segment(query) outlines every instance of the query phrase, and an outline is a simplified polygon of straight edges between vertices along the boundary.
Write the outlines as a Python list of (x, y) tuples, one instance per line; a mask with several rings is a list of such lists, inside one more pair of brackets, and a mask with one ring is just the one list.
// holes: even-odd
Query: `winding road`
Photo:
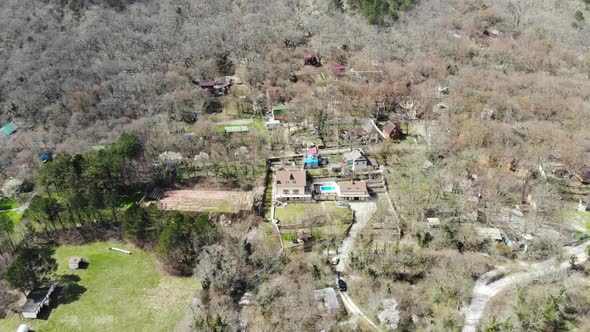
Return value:
[(465, 310), (465, 323), (462, 332), (475, 332), (489, 300), (500, 292), (516, 284), (524, 284), (549, 274), (568, 270), (571, 266), (569, 258), (576, 255), (578, 264), (588, 260), (586, 249), (590, 244), (590, 240), (577, 246), (564, 248), (563, 262), (559, 263), (556, 258), (553, 258), (542, 262), (530, 264), (522, 264), (527, 271), (517, 272), (503, 276), (503, 273), (508, 269), (501, 267), (486, 273), (479, 278), (476, 282), (473, 290), (471, 303)]

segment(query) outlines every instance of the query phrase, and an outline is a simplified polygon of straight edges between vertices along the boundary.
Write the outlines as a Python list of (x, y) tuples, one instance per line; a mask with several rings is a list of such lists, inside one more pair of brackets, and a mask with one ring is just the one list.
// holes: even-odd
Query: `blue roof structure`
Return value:
[(18, 126), (14, 123), (12, 122), (5, 125), (0, 128), (0, 132), (6, 134), (6, 135), (10, 135), (16, 131), (17, 127)]
[(304, 168), (314, 168), (319, 167), (319, 162), (318, 158), (307, 158), (305, 159), (304, 160)]

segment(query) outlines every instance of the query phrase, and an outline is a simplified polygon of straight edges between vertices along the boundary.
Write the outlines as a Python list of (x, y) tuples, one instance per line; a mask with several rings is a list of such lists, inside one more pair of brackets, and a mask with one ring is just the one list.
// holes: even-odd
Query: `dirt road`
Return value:
[(346, 292), (340, 292), (341, 297), (344, 304), (349, 313), (356, 315), (360, 317), (370, 326), (375, 330), (377, 331), (381, 331), (379, 327), (368, 317), (359, 309)]
[(524, 284), (549, 274), (566, 270), (570, 268), (569, 258), (575, 255), (578, 259), (578, 263), (582, 263), (588, 259), (586, 252), (587, 247), (590, 246), (590, 241), (574, 247), (564, 247), (564, 260), (560, 263), (554, 258), (542, 262), (531, 264), (523, 264), (525, 271), (521, 272), (517, 272), (503, 276), (502, 275), (507, 269), (501, 267), (482, 275), (476, 282), (473, 290), (471, 303), (465, 310), (465, 323), (462, 332), (475, 332), (486, 306), (490, 299), (502, 291), (516, 284)]

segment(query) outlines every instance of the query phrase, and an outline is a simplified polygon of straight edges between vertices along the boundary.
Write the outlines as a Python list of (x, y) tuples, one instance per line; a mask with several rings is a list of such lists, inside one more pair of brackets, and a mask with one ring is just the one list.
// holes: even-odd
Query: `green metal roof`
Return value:
[(224, 131), (228, 133), (239, 132), (248, 132), (249, 130), (248, 126), (227, 126), (229, 127), (224, 127)]
[(9, 123), (0, 128), (0, 132), (1, 132), (7, 135), (10, 135), (16, 131), (17, 127), (15, 123), (11, 122), (12, 123)]
[(273, 111), (284, 111), (288, 110), (288, 107), (283, 103), (279, 103), (273, 107)]

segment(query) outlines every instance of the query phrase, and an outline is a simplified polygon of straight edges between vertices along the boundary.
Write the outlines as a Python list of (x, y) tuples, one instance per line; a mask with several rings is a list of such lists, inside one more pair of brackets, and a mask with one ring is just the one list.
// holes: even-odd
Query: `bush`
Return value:
[(581, 22), (585, 20), (584, 16), (582, 11), (578, 10), (577, 10), (574, 15), (575, 19), (579, 22)]
[(122, 11), (126, 8), (127, 4), (126, 0), (106, 0), (106, 4), (110, 7), (113, 8), (118, 11)]

